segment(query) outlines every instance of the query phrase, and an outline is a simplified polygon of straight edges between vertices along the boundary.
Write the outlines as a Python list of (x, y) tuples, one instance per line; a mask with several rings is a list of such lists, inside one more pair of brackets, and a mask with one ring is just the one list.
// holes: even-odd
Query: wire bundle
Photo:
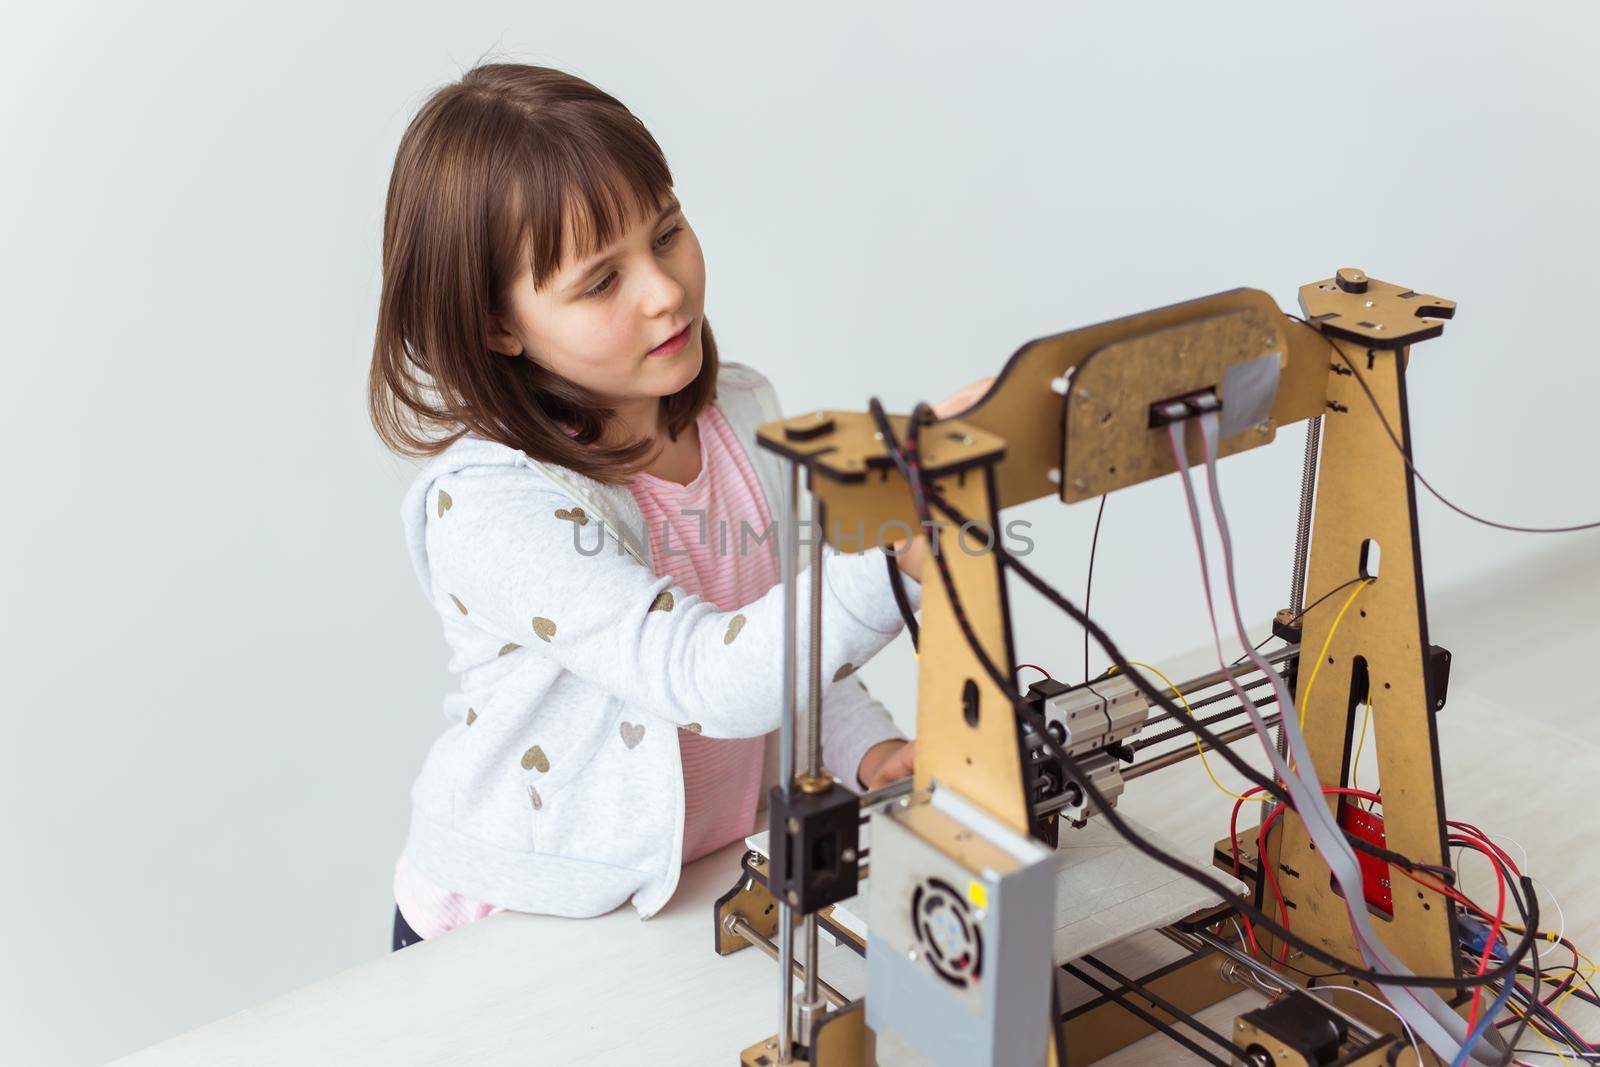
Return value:
[[(1501, 1060), (1498, 1050), (1478, 1042), (1479, 1031), (1512, 993), (1512, 979), (1535, 946), (1539, 907), (1525, 875), (1519, 897), (1525, 924), (1520, 942), (1496, 956), (1485, 952), (1479, 973), (1470, 975), (1419, 975), (1410, 973), (1376, 936), (1362, 907), (1350, 913), (1366, 967), (1356, 967), (1297, 935), (1212, 876), (1150, 843), (1130, 828), (1045, 727), (1044, 719), (1014, 692), (1015, 684), (990, 659), (973, 631), (944, 557), (935, 550), (932, 554), (958, 625), (976, 660), (1077, 786), (1104, 816), (1109, 826), (1138, 851), (1210, 889), (1253, 923), (1338, 973), (1375, 982), (1395, 1006), (1410, 1033), (1419, 1034), (1434, 1049), (1463, 1063), (1470, 1053), (1487, 1063)], [(1409, 873), (1430, 869), (1399, 854), (1364, 841), (1347, 839), (1319, 798), (1321, 789), (1293, 716), (1284, 716), (1295, 766), (1277, 757), (1253, 704), (1240, 693), (1241, 701), (1262, 739), (1278, 776), (1269, 780), (1226, 747), (1185, 709), (1181, 709), (1138, 672), (1099, 626), (997, 543), (995, 550), (1003, 563), (1076, 620), (1146, 697), (1208, 744), (1266, 795), (1302, 815), (1348, 898), (1362, 899), (1362, 882), (1354, 851), (1375, 855)], [(959, 524), (969, 520), (922, 481), (921, 469), (915, 463), (917, 435), (932, 416), (927, 404), (918, 404), (910, 418), (907, 445), (900, 445), (877, 399), (871, 401), (872, 414), (898, 468), (907, 479), (922, 527), (932, 529), (934, 507)], [(1213, 510), (1223, 542), (1228, 588), (1241, 646), (1249, 648), (1237, 602), (1231, 547), (1215, 475), (1216, 420), (1203, 421)], [(1432, 989), (1479, 989), (1503, 982), (1495, 1005), (1475, 1027), (1458, 1017)], [(1246, 653), (1272, 681), (1281, 707), (1294, 707), (1281, 679), (1250, 649)], [(1200, 538), (1202, 568), (1218, 657), (1222, 661), (1221, 642), (1211, 601), (1209, 575)], [(1181, 463), (1191, 515), (1198, 535), (1198, 512), (1185, 461)]]

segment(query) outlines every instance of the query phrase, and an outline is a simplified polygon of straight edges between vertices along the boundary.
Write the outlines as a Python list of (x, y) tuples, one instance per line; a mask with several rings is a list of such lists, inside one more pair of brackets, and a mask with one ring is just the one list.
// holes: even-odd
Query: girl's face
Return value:
[[(609, 248), (580, 262), (573, 261), (569, 236), (559, 271), (536, 291), (526, 255), (521, 274), (512, 282), (507, 299), (508, 315), (491, 318), (489, 344), (495, 351), (514, 357), (526, 356), (555, 373), (627, 407), (630, 401), (651, 401), (677, 392), (694, 380), (702, 365), (701, 329), (703, 320), (705, 271), (702, 250), (675, 196), (669, 195), (656, 214), (629, 217), (625, 235)], [(670, 341), (668, 354), (650, 355), (650, 351)], [(687, 330), (686, 344), (676, 335)]]

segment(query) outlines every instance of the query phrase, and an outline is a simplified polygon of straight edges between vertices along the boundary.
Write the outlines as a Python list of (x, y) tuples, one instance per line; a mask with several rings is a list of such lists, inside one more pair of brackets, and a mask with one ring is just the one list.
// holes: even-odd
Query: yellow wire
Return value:
[(1336, 616), (1320, 651), (1301, 697), (1301, 706), (1299, 716), (1299, 726), (1304, 729), (1306, 712), (1309, 702), (1309, 697), (1334, 636), (1344, 616), (1359, 594), (1376, 579), (1368, 578), (1358, 585), (1346, 600)]
[[(1583, 983), (1594, 978), (1600, 970), (1588, 956), (1575, 949), (1575, 954), (1590, 965), (1586, 971), (1579, 969), (1575, 982), (1557, 998), (1550, 1006), (1551, 1013), (1556, 1013), (1563, 1002)], [(1555, 937), (1552, 933), (1551, 940), (1555, 942)]]
[[(1581, 961), (1589, 965), (1585, 968), (1575, 968), (1575, 983), (1548, 1006), (1552, 1013), (1585, 981), (1592, 980), (1600, 971), (1600, 966), (1586, 954), (1574, 946), (1572, 950)], [(1560, 937), (1556, 931), (1540, 931), (1536, 936), (1553, 944), (1560, 944)], [(1503, 928), (1518, 933), (1525, 933), (1527, 928), (1504, 922)]]
[(1372, 710), (1369, 694), (1366, 702), (1351, 773), (1351, 784), (1352, 788), (1359, 790), (1359, 766), (1366, 733)]
[[(1194, 740), (1203, 765), (1212, 782), (1218, 790), (1238, 801), (1265, 802), (1272, 798), (1266, 795), (1246, 797), (1227, 789), (1216, 776), (1206, 759), (1205, 748), (1197, 735)], [(1187, 700), (1170, 679), (1154, 666), (1138, 661), (1129, 661), (1129, 665), (1150, 671), (1167, 684), (1172, 693), (1182, 704), (1192, 720), (1194, 714)], [(1112, 666), (1109, 672), (1114, 672), (1119, 668)]]
[[(1552, 1050), (1553, 1054), (1557, 1056), (1561, 1062), (1571, 1064), (1573, 1061), (1563, 1054), (1559, 1047), (1537, 1027), (1530, 1026), (1529, 1030), (1537, 1034)], [(1506, 1006), (1520, 1019), (1525, 1013), (1516, 1005), (1508, 1002)]]

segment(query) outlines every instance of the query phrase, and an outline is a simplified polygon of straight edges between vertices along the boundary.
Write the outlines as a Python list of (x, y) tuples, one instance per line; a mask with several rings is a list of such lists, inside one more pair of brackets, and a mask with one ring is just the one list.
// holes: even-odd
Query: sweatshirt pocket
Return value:
[(562, 708), (561, 713), (547, 716), (535, 713), (517, 757), (517, 769), (521, 776), (521, 794), (534, 849), (540, 849), (541, 825), (547, 821), (550, 805), (576, 784), (582, 792), (581, 786), (595, 758), (603, 749), (607, 740), (618, 728), (617, 723), (622, 703), (612, 697), (596, 703), (592, 698), (575, 705), (553, 700), (554, 705)]
[(681, 804), (681, 779), (677, 775), (678, 728), (671, 722), (621, 705), (611, 727), (575, 781), (557, 795), (547, 800), (535, 817), (535, 845), (538, 853), (647, 872), (659, 871), (677, 852)]

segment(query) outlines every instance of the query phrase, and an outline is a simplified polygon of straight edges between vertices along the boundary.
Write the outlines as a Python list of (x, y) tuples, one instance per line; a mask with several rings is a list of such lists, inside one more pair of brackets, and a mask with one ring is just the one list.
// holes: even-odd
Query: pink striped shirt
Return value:
[[(641, 473), (631, 488), (649, 529), (652, 558), (658, 575), (670, 575), (677, 585), (728, 612), (758, 599), (779, 580), (778, 563), (771, 538), (760, 544), (755, 539), (767, 535), (770, 522), (755, 469), (720, 411), (709, 404), (698, 417), (701, 463), (697, 476), (686, 486)], [(679, 730), (686, 800), (682, 861), (689, 862), (750, 833), (763, 770), (764, 738), (714, 739)]]
[[(708, 404), (697, 418), (701, 462), (698, 474), (686, 485), (639, 473), (630, 487), (646, 521), (655, 573), (671, 577), (677, 586), (729, 611), (762, 597), (780, 578), (773, 539), (757, 540), (768, 533), (770, 518), (754, 467), (721, 411)], [(763, 774), (764, 738), (715, 739), (680, 730), (685, 806), (682, 861), (688, 863), (750, 833)], [(465, 898), (425, 879), (402, 854), (395, 870), (394, 895), (401, 914), (418, 936), (427, 939), (506, 909)]]

